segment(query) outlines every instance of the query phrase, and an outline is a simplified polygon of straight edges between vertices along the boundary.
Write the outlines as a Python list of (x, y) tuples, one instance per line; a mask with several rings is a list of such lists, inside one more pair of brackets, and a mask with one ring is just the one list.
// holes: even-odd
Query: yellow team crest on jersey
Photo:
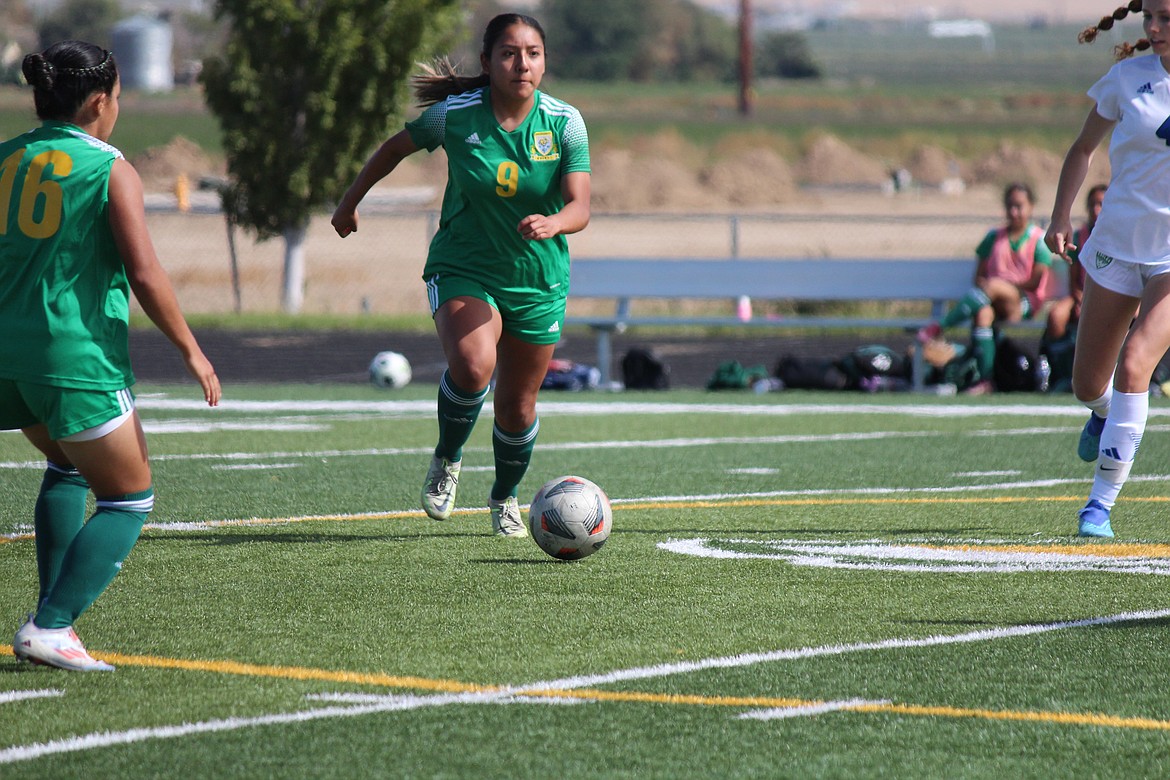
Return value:
[(533, 161), (547, 161), (559, 159), (559, 150), (554, 139), (554, 134), (550, 131), (538, 131), (533, 134), (533, 142), (530, 148), (530, 159)]

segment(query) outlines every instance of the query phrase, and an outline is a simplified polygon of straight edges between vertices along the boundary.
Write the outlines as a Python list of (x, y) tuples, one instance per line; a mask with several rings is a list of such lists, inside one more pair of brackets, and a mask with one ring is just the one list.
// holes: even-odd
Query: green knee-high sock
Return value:
[(939, 323), (942, 328), (949, 328), (970, 320), (978, 310), (990, 304), (990, 300), (985, 292), (979, 288), (973, 288), (955, 304), (944, 316)]
[(972, 330), (973, 352), (981, 379), (987, 380), (992, 378), (996, 352), (994, 329), (990, 327), (979, 327)]
[(34, 511), (34, 526), (39, 586), (38, 605), (43, 602), (57, 576), (67, 549), (84, 525), (89, 487), (84, 477), (73, 467), (62, 466), (49, 462), (43, 478)]
[(444, 457), (453, 462), (461, 461), (462, 448), (469, 438), (477, 420), (488, 392), (488, 388), (473, 392), (466, 391), (458, 387), (451, 379), (449, 371), (445, 371), (440, 382), (438, 397), (438, 406), (439, 440), (434, 452), (437, 457)]
[(518, 487), (528, 468), (539, 430), (539, 418), (530, 427), (519, 433), (514, 434), (505, 432), (497, 426), (493, 426), (493, 448), (495, 459), (495, 480), (491, 489), (490, 498), (498, 501), (517, 494)]
[(78, 533), (64, 556), (59, 574), (33, 620), (39, 628), (62, 628), (72, 625), (108, 586), (122, 566), (123, 561), (137, 541), (146, 518), (153, 507), (153, 488), (142, 492), (119, 496), (98, 498), (96, 512)]

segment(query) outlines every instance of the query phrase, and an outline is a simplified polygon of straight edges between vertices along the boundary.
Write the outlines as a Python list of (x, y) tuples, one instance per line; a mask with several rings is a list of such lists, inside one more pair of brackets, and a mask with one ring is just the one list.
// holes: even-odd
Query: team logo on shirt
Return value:
[(1113, 262), (1114, 258), (1099, 251), (1096, 251), (1095, 264), (1098, 269), (1104, 268)]
[(552, 131), (540, 131), (533, 134), (533, 142), (530, 148), (530, 159), (533, 161), (549, 161), (559, 159), (559, 151), (555, 142)]

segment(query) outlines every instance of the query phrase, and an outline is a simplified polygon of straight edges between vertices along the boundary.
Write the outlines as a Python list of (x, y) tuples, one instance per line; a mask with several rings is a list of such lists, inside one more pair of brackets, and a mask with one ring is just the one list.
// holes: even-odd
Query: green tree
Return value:
[(763, 76), (798, 79), (805, 78), (818, 78), (822, 75), (820, 67), (815, 60), (805, 37), (797, 32), (773, 32), (762, 37), (756, 44), (754, 60), (756, 74)]
[(637, 81), (711, 79), (725, 80), (733, 77), (736, 54), (736, 33), (729, 22), (685, 0), (642, 0), (636, 3), (628, 0), (543, 0), (541, 10), (549, 41), (549, 54), (558, 77), (603, 81), (627, 79)]
[(296, 313), (303, 302), (304, 240), (312, 211), (335, 202), (378, 142), (385, 139), (405, 100), (407, 79), (413, 64), (447, 42), (457, 20), (457, 0), (216, 0), (215, 19), (226, 22), (230, 30), (222, 53), (205, 60), (201, 78), (209, 106), (221, 126), (229, 176), (221, 194), (228, 219), (264, 239), (282, 236), (285, 242), (284, 310)]

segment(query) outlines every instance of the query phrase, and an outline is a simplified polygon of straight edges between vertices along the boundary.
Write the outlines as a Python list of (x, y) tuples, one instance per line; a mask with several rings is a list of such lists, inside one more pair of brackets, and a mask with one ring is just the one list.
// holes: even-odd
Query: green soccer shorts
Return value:
[(548, 300), (533, 301), (530, 293), (521, 294), (505, 289), (491, 289), (480, 281), (466, 277), (447, 274), (435, 274), (426, 280), (427, 293), (432, 315), (447, 301), (456, 297), (471, 297), (485, 301), (500, 313), (504, 329), (524, 342), (540, 345), (554, 344), (559, 341), (566, 311), (567, 297), (561, 296)]
[(46, 425), (50, 438), (56, 441), (97, 428), (132, 412), (135, 406), (132, 392), (128, 389), (113, 391), (65, 388), (0, 378), (0, 430), (20, 429), (41, 423)]

